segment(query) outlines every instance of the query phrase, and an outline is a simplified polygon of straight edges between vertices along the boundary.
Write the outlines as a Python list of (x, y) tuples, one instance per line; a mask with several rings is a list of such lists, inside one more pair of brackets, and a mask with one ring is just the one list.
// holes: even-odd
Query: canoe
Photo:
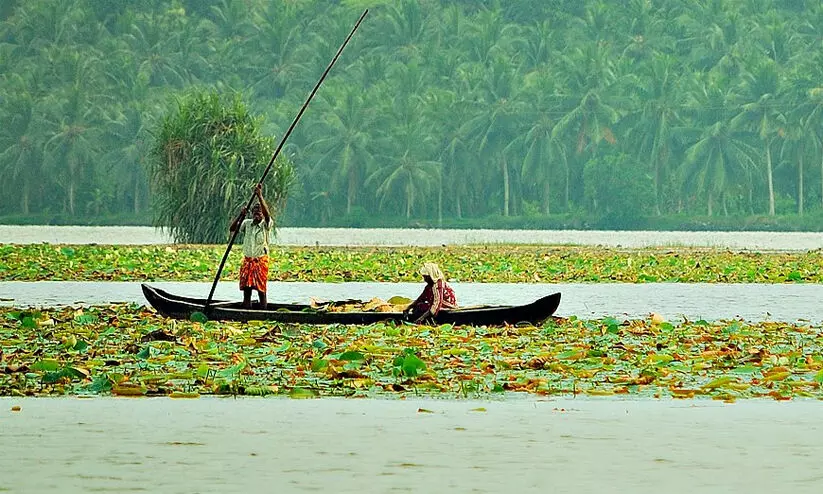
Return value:
[[(212, 301), (207, 316), (209, 320), (234, 321), (247, 321), (260, 320), (286, 323), (309, 324), (348, 324), (359, 325), (390, 321), (408, 321), (401, 312), (334, 312), (298, 304), (269, 303), (266, 309), (255, 308), (249, 309), (243, 308), (241, 302), (221, 301)], [(489, 306), (448, 310), (441, 310), (433, 323), (440, 324), (469, 325), (494, 325), (515, 324), (523, 322), (538, 324), (552, 316), (559, 306), (561, 294), (555, 293), (541, 298), (529, 304), (517, 306)], [(178, 319), (190, 319), (194, 312), (204, 312), (206, 299), (194, 298), (175, 295), (158, 288), (141, 284), (145, 298), (156, 311), (165, 316)]]

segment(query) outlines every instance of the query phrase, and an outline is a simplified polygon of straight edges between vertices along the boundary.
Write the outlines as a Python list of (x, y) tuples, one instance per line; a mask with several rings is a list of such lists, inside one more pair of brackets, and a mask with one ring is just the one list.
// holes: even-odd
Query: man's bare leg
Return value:
[(251, 309), (251, 301), (252, 289), (250, 288), (244, 288), (243, 291), (243, 307), (247, 309)]
[(261, 309), (264, 310), (267, 308), (267, 296), (265, 292), (259, 291), (258, 292), (259, 300)]

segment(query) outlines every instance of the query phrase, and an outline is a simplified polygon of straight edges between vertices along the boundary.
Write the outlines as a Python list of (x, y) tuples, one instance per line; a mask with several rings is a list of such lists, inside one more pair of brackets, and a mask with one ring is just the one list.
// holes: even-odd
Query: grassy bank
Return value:
[(507, 390), (544, 395), (624, 395), (685, 398), (704, 397), (727, 400), (758, 397), (785, 399), (796, 397), (823, 398), (822, 327), (766, 322), (752, 324), (741, 321), (671, 323), (645, 320), (619, 321), (609, 318), (600, 320), (552, 319), (540, 327), (438, 327), (378, 325), (351, 327), (172, 321), (159, 317), (152, 311), (134, 304), (76, 309), (65, 308), (33, 312), (0, 308), (0, 395), (107, 394), (132, 396), (165, 395), (184, 397), (205, 394), (286, 395), (298, 398), (321, 396), (439, 395), (457, 397), (490, 396)]
[[(509, 246), (456, 246), (437, 248), (317, 248), (291, 247), (274, 248), (270, 258), (270, 280), (331, 282), (360, 281), (398, 282), (420, 280), (417, 270), (423, 261), (438, 262), (452, 281), (524, 283), (545, 282), (629, 282), (818, 283), (823, 282), (823, 257), (817, 252), (791, 253), (745, 253), (705, 249), (639, 249), (633, 250), (579, 247)], [(39, 243), (38, 245), (0, 245), (0, 281), (77, 280), (142, 281), (212, 281), (225, 246), (59, 246)], [(241, 255), (236, 248), (228, 260), (223, 279), (237, 279)]]

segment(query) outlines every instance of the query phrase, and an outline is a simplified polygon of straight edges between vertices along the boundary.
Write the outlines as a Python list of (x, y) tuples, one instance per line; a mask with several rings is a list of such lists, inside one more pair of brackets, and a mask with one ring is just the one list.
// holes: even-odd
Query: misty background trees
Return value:
[(507, 225), (506, 216), (580, 225), (633, 226), (647, 218), (793, 215), (823, 215), (823, 4), (815, 0), (646, 0), (565, 2), (541, 0), (385, 0), (381, 1), (155, 0), (6, 0), (0, 12), (0, 218), (83, 223), (109, 217), (121, 222), (149, 222), (151, 198), (146, 160), (160, 119), (175, 107), (175, 98), (193, 86), (242, 94), (252, 114), (264, 116), (263, 133), (279, 138), (364, 6), (372, 11), (300, 122), (285, 149), (298, 177), (285, 209), (284, 225), (459, 224)]

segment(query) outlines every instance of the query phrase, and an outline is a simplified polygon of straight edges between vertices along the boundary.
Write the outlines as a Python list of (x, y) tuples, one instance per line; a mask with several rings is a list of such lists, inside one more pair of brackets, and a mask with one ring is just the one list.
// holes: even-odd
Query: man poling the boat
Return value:
[(458, 307), (455, 294), (453, 290), (446, 281), (444, 275), (436, 263), (425, 263), (420, 270), (420, 272), (426, 282), (426, 286), (421, 294), (404, 312), (404, 316), (412, 318), (416, 324), (420, 324), (431, 318), (435, 318), (441, 309), (455, 309)]
[(244, 206), (229, 228), (232, 233), (239, 228), (239, 233), (244, 233), (243, 250), (244, 258), (240, 270), (239, 284), (244, 297), (243, 308), (251, 308), (251, 300), (252, 290), (257, 290), (260, 308), (265, 310), (267, 306), (267, 299), (266, 295), (269, 264), (269, 237), (273, 222), (268, 206), (262, 194), (262, 184), (258, 183), (254, 190), (257, 201), (252, 208), (252, 219), (246, 219), (247, 210)]

